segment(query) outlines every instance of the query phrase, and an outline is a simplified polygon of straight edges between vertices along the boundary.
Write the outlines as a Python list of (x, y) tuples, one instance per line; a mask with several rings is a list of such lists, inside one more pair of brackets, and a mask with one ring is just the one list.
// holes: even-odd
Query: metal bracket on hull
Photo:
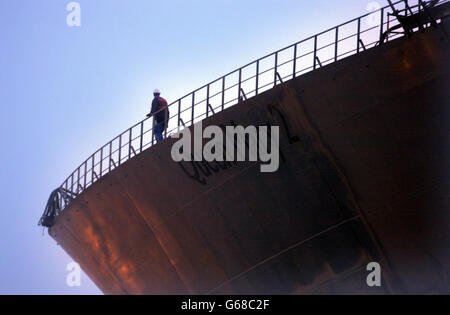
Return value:
[(64, 206), (70, 203), (70, 202), (78, 195), (68, 190), (63, 188), (58, 188), (52, 192), (49, 198), (44, 212), (38, 223), (41, 226), (49, 228), (53, 225), (55, 219), (60, 213)]
[[(410, 37), (411, 37), (415, 28), (419, 28), (419, 30), (423, 32), (427, 24), (430, 24), (434, 27), (438, 27), (445, 38), (449, 40), (448, 34), (442, 24), (438, 24), (436, 21), (450, 14), (450, 3), (445, 3), (437, 7), (436, 5), (440, 2), (437, 0), (426, 2), (419, 0), (419, 4), (413, 7), (410, 7), (407, 0), (404, 1), (405, 4), (404, 15), (400, 14), (401, 11), (397, 10), (391, 0), (388, 0), (390, 6), (393, 12), (387, 15), (395, 16), (400, 24), (387, 28), (389, 29), (382, 34), (379, 44), (381, 44), (388, 38), (390, 34), (399, 34), (395, 31), (403, 28), (403, 33)], [(411, 8), (416, 8), (417, 7), (418, 11), (415, 15)]]

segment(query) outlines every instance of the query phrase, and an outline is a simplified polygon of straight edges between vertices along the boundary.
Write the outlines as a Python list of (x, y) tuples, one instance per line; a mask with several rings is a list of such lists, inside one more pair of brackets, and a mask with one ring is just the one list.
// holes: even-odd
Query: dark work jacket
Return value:
[(154, 115), (156, 122), (159, 123), (166, 122), (166, 126), (168, 120), (169, 114), (167, 101), (164, 98), (160, 97), (155, 97), (152, 102), (151, 113), (152, 114), (163, 108), (165, 108), (166, 109), (162, 110)]

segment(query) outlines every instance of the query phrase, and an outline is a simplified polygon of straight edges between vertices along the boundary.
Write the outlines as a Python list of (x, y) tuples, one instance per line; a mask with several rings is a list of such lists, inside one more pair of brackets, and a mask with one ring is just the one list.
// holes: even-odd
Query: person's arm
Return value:
[(150, 113), (146, 115), (147, 117), (151, 117), (153, 114), (155, 110), (155, 101), (153, 100), (151, 105), (151, 109)]

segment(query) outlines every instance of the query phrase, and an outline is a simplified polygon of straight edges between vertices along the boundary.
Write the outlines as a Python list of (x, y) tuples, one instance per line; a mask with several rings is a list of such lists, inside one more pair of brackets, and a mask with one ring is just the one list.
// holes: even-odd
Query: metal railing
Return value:
[[(373, 47), (382, 43), (404, 36), (404, 33), (385, 34), (388, 29), (399, 24), (398, 20), (394, 15), (402, 12), (406, 14), (415, 14), (424, 8), (429, 2), (416, 1), (413, 6), (410, 1), (401, 0), (317, 34), (267, 55), (243, 66), (201, 87), (169, 104), (169, 111), (176, 114), (170, 116), (168, 127), (165, 132), (165, 136), (195, 123), (209, 116), (236, 104), (243, 100), (257, 95), (279, 84), (311, 71)], [(59, 188), (64, 196), (76, 196), (103, 176), (126, 161), (154, 144), (153, 128), (152, 119), (146, 118), (128, 129), (107, 143), (94, 153), (70, 174)], [(56, 214), (60, 213), (63, 209), (73, 198), (60, 198)]]

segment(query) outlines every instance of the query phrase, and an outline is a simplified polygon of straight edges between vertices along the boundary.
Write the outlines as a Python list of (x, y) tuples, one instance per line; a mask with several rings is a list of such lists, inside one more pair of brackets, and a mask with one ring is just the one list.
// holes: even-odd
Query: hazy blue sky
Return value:
[(259, 57), (352, 18), (366, 13), (368, 0), (176, 0), (153, 1), (149, 0), (78, 0), (81, 7), (81, 27), (70, 27), (66, 25), (66, 0), (0, 0), (0, 63), (1, 137), (0, 184), (1, 204), (0, 231), (0, 293), (95, 294), (101, 291), (83, 274), (81, 287), (67, 287), (66, 282), (66, 265), (73, 260), (37, 225), (49, 195), (81, 162), (102, 145), (131, 125), (142, 119), (148, 111), (153, 89), (157, 86), (169, 102), (226, 73)]

